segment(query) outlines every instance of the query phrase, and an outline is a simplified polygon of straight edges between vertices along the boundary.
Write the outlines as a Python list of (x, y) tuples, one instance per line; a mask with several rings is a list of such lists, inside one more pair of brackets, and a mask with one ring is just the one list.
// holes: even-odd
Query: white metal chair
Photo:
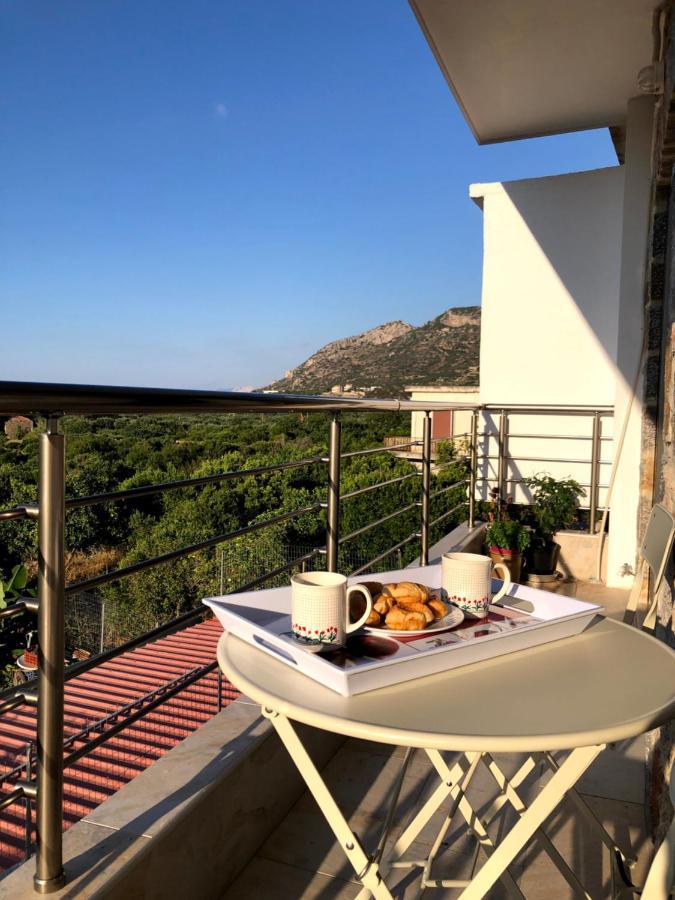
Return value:
[(675, 533), (675, 519), (662, 505), (656, 504), (652, 510), (640, 550), (641, 563), (630, 594), (623, 621), (633, 625), (637, 625), (637, 608), (645, 575), (649, 569), (653, 577), (653, 582), (651, 586), (652, 601), (641, 627), (653, 631), (656, 621), (658, 591), (673, 544)]
[[(652, 861), (646, 881), (641, 894), (643, 900), (668, 900), (675, 886), (675, 818), (674, 818), (666, 835)], [(672, 771), (670, 781), (670, 796), (671, 802), (675, 808), (675, 771)]]

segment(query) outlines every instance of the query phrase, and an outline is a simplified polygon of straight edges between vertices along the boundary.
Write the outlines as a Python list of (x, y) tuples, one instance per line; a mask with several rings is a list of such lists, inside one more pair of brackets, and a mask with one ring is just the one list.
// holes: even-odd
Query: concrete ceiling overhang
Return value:
[(409, 0), (434, 54), (478, 142), (483, 144), (607, 126), (620, 128), (624, 125), (627, 99), (640, 94), (637, 84), (638, 71), (652, 62), (655, 42), (654, 16), (659, 4), (653, 0), (472, 0)]

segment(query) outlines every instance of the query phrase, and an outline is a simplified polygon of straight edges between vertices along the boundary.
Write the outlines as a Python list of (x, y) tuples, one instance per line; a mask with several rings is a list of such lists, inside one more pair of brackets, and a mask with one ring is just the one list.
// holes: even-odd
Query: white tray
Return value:
[[(343, 695), (347, 696), (465, 665), (574, 635), (584, 630), (595, 616), (604, 610), (601, 606), (561, 595), (513, 584), (508, 593), (497, 606), (490, 607), (491, 617), (500, 620), (493, 623), (462, 624), (458, 629), (410, 638), (391, 637), (383, 630), (382, 638), (397, 645), (391, 655), (378, 658), (353, 658), (347, 652), (333, 651), (337, 660), (305, 650), (286, 636), (290, 631), (291, 587), (271, 589), (209, 598), (202, 601), (211, 608), (225, 629), (301, 671), (310, 678)], [(440, 564), (353, 578), (349, 582), (370, 581), (392, 582), (398, 580), (417, 581), (434, 588), (440, 588), (441, 576)], [(372, 639), (374, 635), (358, 634), (357, 640)]]

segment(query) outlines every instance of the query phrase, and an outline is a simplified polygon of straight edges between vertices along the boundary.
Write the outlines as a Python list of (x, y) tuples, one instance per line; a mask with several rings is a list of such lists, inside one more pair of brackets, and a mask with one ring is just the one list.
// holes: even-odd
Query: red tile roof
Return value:
[[(214, 670), (64, 770), (64, 828), (68, 828), (217, 713), (217, 674)], [(121, 655), (74, 678), (65, 685), (65, 738), (195, 668), (206, 665), (215, 659), (216, 646), (223, 629), (216, 620), (207, 620)], [(6, 774), (25, 761), (26, 745), (36, 738), (36, 711), (27, 705), (0, 716), (0, 781), (4, 792), (13, 788)], [(25, 803), (21, 801), (0, 812), (0, 871), (24, 859)], [(225, 706), (239, 695), (236, 690), (223, 679), (222, 701)]]

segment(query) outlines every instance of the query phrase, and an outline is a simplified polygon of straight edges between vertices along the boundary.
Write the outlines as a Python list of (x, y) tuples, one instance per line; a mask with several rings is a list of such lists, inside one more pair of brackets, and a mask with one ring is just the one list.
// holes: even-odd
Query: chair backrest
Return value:
[(635, 624), (638, 599), (640, 595), (645, 566), (649, 567), (653, 576), (651, 605), (642, 626), (652, 630), (656, 621), (657, 594), (673, 544), (675, 536), (675, 517), (660, 504), (655, 504), (651, 512), (640, 550), (641, 561), (628, 602), (624, 620)]
[(649, 565), (654, 579), (653, 590), (657, 591), (664, 573), (675, 535), (675, 518), (661, 504), (656, 504), (652, 510), (641, 547), (641, 555)]

